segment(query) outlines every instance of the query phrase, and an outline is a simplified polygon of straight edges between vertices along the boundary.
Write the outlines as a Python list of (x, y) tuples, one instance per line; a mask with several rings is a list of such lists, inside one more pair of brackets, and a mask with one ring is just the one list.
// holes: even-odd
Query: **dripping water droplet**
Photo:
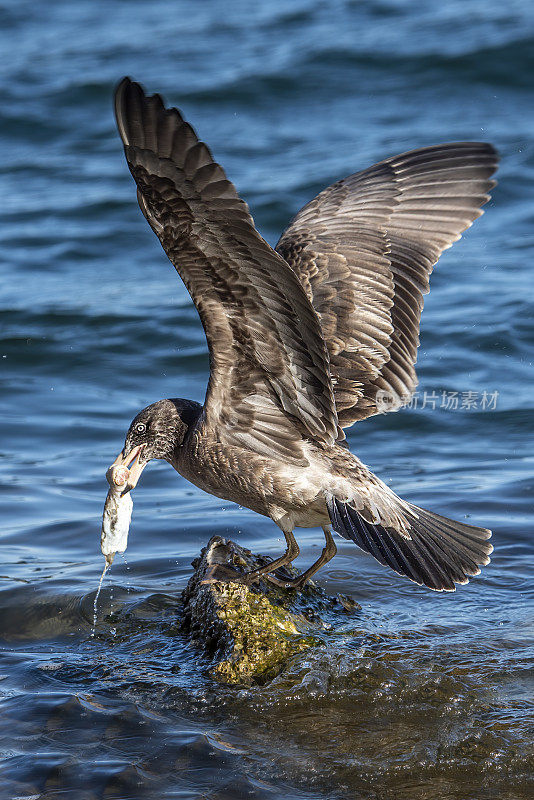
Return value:
[[(125, 566), (127, 573), (130, 569), (130, 568), (124, 553), (120, 553), (120, 555)], [(128, 575), (127, 577), (126, 590), (128, 595), (130, 592), (130, 579)]]
[(94, 638), (97, 622), (97, 605), (99, 596), (102, 588), (103, 582), (104, 577), (109, 565), (106, 561), (100, 579), (97, 591), (95, 597), (93, 607), (94, 611), (93, 618), (93, 625), (91, 634), (91, 638)]

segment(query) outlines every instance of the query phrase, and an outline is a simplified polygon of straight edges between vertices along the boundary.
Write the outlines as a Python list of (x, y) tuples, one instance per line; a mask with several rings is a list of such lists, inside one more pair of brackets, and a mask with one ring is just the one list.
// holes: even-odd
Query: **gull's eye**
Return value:
[(143, 434), (146, 430), (146, 425), (143, 423), (137, 423), (135, 427), (135, 432), (138, 434)]

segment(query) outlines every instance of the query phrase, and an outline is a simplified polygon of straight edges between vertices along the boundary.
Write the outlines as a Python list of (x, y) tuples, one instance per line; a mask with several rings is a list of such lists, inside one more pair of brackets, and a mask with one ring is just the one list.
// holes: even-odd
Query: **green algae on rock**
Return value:
[[(195, 572), (183, 593), (184, 607), (183, 627), (190, 632), (192, 640), (203, 648), (212, 661), (210, 672), (216, 679), (228, 684), (249, 685), (253, 683), (265, 683), (276, 676), (292, 657), (313, 644), (318, 644), (318, 637), (313, 635), (326, 627), (319, 619), (311, 620), (304, 615), (290, 608), (295, 592), (274, 586), (263, 580), (251, 587), (238, 582), (241, 572), (257, 568), (263, 561), (233, 542), (215, 535), (194, 562)], [(321, 594), (321, 590), (311, 586), (306, 592)]]

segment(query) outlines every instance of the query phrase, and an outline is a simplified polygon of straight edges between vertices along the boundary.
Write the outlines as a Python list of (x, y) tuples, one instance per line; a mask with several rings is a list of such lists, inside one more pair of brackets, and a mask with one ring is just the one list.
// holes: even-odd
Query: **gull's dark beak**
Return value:
[(133, 448), (126, 457), (121, 451), (111, 466), (122, 466), (129, 467), (129, 474), (126, 486), (122, 493), (124, 495), (136, 486), (141, 475), (149, 461), (141, 461), (141, 456), (145, 446), (144, 443)]

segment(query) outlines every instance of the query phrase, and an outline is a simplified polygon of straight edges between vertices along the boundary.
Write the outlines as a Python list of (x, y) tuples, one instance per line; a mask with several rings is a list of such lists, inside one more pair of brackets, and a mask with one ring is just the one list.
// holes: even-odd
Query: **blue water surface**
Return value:
[[(1, 328), (0, 499), (2, 511), (0, 589), (2, 783), (0, 797), (229, 798), (458, 798), (530, 798), (534, 768), (532, 535), (534, 164), (534, 5), (520, 0), (445, 0), (300, 0), (220, 3), (215, 0), (85, 0), (47, 3), (7, 0), (0, 5), (0, 153)], [(187, 643), (165, 632), (197, 553), (215, 532), (273, 556), (282, 549), (278, 530), (270, 521), (199, 491), (161, 462), (147, 468), (137, 492), (126, 562), (116, 563), (105, 583), (96, 637), (91, 637), (94, 595), (103, 563), (99, 551), (100, 517), (107, 488), (104, 472), (120, 449), (130, 420), (140, 408), (165, 396), (203, 400), (208, 372), (206, 339), (192, 303), (140, 212), (112, 114), (112, 89), (126, 73), (180, 107), (245, 197), (262, 234), (273, 245), (293, 213), (327, 184), (397, 152), (440, 142), (471, 139), (493, 142), (502, 156), (498, 185), (484, 215), (439, 262), (423, 312), (417, 406), (359, 423), (348, 433), (351, 449), (406, 499), (449, 516), (493, 528), (495, 551), (490, 567), (455, 595), (436, 595), (397, 577), (346, 541), (318, 580), (329, 593), (348, 592), (363, 606), (359, 638), (349, 638), (343, 664), (301, 667), (313, 680), (223, 694), (202, 673)], [(322, 544), (320, 531), (299, 531), (302, 567), (315, 559)], [(447, 408), (442, 397), (458, 392), (458, 407)], [(363, 686), (359, 701), (346, 687)]]

